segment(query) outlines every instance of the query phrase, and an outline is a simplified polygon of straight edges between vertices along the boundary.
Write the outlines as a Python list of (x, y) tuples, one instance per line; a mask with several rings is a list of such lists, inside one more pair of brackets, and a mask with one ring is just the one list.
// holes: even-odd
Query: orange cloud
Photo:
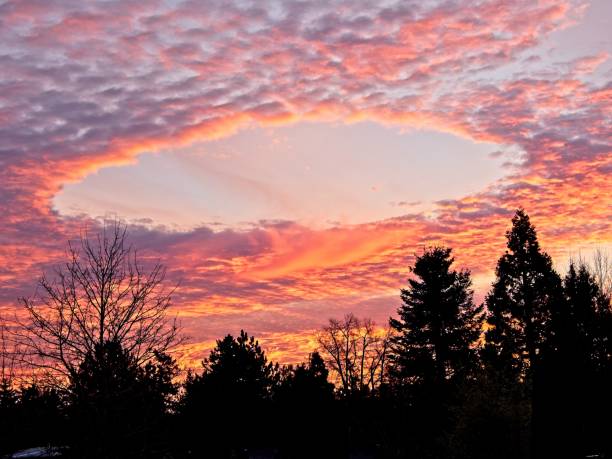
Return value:
[(381, 323), (395, 310), (397, 291), (404, 284), (412, 254), (424, 245), (439, 243), (454, 246), (458, 264), (472, 269), (482, 290), (504, 248), (504, 233), (515, 207), (525, 206), (537, 225), (544, 247), (559, 258), (575, 247), (611, 242), (612, 152), (610, 141), (611, 86), (588, 79), (609, 57), (603, 52), (571, 61), (565, 73), (522, 70), (510, 76), (505, 66), (524, 62), (520, 55), (581, 18), (585, 8), (572, 1), (480, 2), (471, 9), (446, 3), (416, 7), (336, 4), (284, 4), (276, 17), (265, 8), (251, 12), (234, 2), (219, 2), (215, 8), (188, 1), (179, 5), (83, 2), (68, 9), (62, 1), (50, 3), (6, 1), (0, 7), (0, 37), (8, 51), (0, 57), (0, 85), (0, 187), (0, 312), (19, 312), (14, 299), (32, 291), (37, 276), (62, 260), (64, 243), (86, 226), (94, 229), (99, 223), (88, 217), (65, 218), (51, 208), (51, 200), (61, 187), (107, 166), (133, 163), (139, 155), (231, 135), (248, 124), (275, 125), (310, 120), (353, 122), (364, 119), (451, 132), (478, 141), (492, 141), (520, 152), (504, 179), (473, 195), (436, 203), (428, 213), (359, 225), (319, 229), (288, 222), (255, 224), (250, 230), (197, 228), (186, 233), (133, 225), (130, 235), (145, 257), (159, 258), (170, 268), (169, 281), (180, 281), (174, 306), (194, 339), (183, 360), (193, 365), (222, 334), (242, 328), (261, 337), (273, 357), (285, 361), (302, 360), (313, 344), (311, 332), (331, 317), (350, 311), (375, 317)]

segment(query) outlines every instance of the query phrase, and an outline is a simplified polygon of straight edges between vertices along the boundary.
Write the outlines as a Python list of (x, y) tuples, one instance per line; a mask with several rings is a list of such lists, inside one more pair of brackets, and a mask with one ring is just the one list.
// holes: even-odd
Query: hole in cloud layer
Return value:
[(252, 126), (228, 138), (199, 143), (186, 148), (141, 156), (135, 165), (105, 168), (75, 184), (69, 184), (54, 198), (54, 206), (63, 215), (87, 214), (94, 217), (115, 214), (130, 220), (149, 219), (154, 223), (182, 229), (194, 227), (201, 224), (238, 227), (262, 220), (291, 220), (319, 227), (368, 222), (429, 209), (434, 201), (459, 197), (482, 189), (505, 174), (503, 155), (490, 154), (500, 150), (500, 146), (492, 143), (479, 143), (449, 134), (435, 131), (408, 131), (371, 122), (340, 124), (303, 122), (273, 129)]

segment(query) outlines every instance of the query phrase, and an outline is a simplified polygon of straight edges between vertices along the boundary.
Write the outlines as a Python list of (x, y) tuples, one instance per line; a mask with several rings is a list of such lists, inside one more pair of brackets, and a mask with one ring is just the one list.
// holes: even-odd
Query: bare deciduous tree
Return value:
[(380, 386), (386, 376), (386, 361), (389, 344), (390, 330), (377, 329), (375, 323), (370, 319), (360, 319), (351, 314), (345, 315), (344, 320), (330, 319), (328, 324), (318, 333), (317, 338), (320, 347), (326, 358), (326, 362), (336, 376), (343, 392), (348, 393), (373, 390)]
[(587, 268), (589, 272), (593, 277), (597, 285), (602, 293), (609, 298), (612, 297), (612, 257), (606, 248), (597, 247), (590, 257), (582, 255), (579, 251), (577, 255), (570, 255), (569, 262), (574, 264), (576, 266), (583, 266)]
[(21, 302), (27, 311), (28, 319), (20, 322), (24, 332), (20, 340), (26, 352), (26, 361), (35, 368), (46, 370), (51, 377), (72, 378), (86, 355), (107, 342), (117, 342), (141, 364), (153, 358), (156, 352), (164, 352), (177, 342), (177, 321), (166, 319), (173, 290), (164, 288), (165, 268), (157, 262), (146, 272), (138, 259), (136, 251), (126, 240), (126, 227), (118, 222), (107, 224), (94, 239), (84, 233), (77, 244), (69, 243), (67, 248), (68, 262), (56, 269), (52, 278), (43, 275), (38, 284), (37, 293), (31, 298), (22, 298)]
[(608, 252), (601, 248), (597, 248), (594, 253), (591, 262), (589, 263), (591, 271), (601, 291), (609, 298), (612, 296), (612, 258)]

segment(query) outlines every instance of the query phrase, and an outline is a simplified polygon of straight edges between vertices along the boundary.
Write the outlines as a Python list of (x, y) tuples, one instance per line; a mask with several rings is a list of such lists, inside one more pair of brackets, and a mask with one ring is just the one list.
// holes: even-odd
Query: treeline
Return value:
[(31, 319), (12, 332), (13, 361), (34, 364), (46, 377), (18, 386), (6, 370), (8, 351), (4, 351), (0, 392), (0, 454), (38, 445), (54, 445), (67, 457), (91, 458), (274, 457), (283, 458), (344, 457), (417, 458), (483, 458), (612, 457), (612, 313), (605, 271), (594, 272), (585, 263), (571, 263), (563, 277), (555, 271), (550, 257), (539, 247), (536, 232), (524, 210), (518, 210), (506, 235), (508, 248), (498, 261), (493, 284), (482, 305), (474, 302), (470, 271), (454, 269), (451, 248), (429, 247), (416, 257), (407, 286), (401, 290), (401, 305), (386, 329), (352, 315), (331, 322), (318, 333), (319, 349), (298, 366), (283, 366), (269, 361), (258, 342), (245, 332), (218, 340), (200, 370), (178, 379), (179, 369), (169, 352), (177, 338), (175, 326), (163, 321), (172, 294), (162, 289), (163, 271), (157, 267), (146, 276), (132, 257), (132, 248), (124, 246), (125, 232), (118, 227), (92, 244), (85, 239), (55, 283), (42, 279), (43, 298), (22, 300)]

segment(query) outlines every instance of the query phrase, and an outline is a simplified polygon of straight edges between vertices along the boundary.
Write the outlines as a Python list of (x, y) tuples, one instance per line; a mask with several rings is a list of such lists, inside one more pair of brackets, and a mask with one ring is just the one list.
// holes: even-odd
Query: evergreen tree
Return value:
[(553, 312), (551, 345), (543, 356), (543, 371), (539, 372), (545, 379), (545, 389), (542, 394), (543, 428), (541, 441), (555, 446), (557, 455), (567, 454), (573, 457), (583, 457), (589, 454), (604, 452), (604, 439), (610, 436), (596, 419), (604, 418), (610, 407), (609, 380), (606, 374), (610, 367), (611, 343), (610, 326), (611, 322), (610, 301), (600, 290), (598, 284), (585, 265), (577, 267), (572, 263), (563, 282), (564, 301)]
[(162, 440), (162, 432), (169, 401), (177, 392), (177, 387), (172, 381), (177, 374), (177, 367), (173, 360), (165, 354), (157, 353), (155, 359), (142, 366), (138, 365), (136, 358), (115, 341), (108, 341), (102, 345), (98, 345), (93, 352), (87, 354), (80, 366), (69, 387), (71, 427), (70, 451), (73, 456), (86, 458), (157, 457), (162, 456), (167, 447)]
[(553, 358), (555, 360), (553, 320), (563, 306), (562, 284), (559, 275), (553, 270), (551, 257), (540, 249), (536, 231), (524, 209), (518, 209), (512, 220), (512, 229), (506, 233), (507, 250), (499, 260), (496, 269), (496, 278), (486, 299), (488, 329), (485, 334), (485, 345), (482, 353), (484, 361), (490, 372), (497, 373), (498, 377), (526, 384), (524, 392), (527, 401), (531, 406), (530, 452), (535, 457), (552, 452), (547, 436), (551, 396), (547, 394), (554, 383)]
[(45, 388), (33, 383), (22, 386), (18, 389), (0, 380), (0, 457), (5, 457), (4, 454), (34, 446), (63, 446), (66, 428), (63, 400), (59, 392), (51, 388)]
[(550, 337), (551, 318), (553, 309), (561, 303), (561, 280), (553, 268), (551, 258), (540, 249), (536, 231), (524, 210), (519, 209), (512, 220), (512, 229), (506, 233), (507, 243), (506, 253), (499, 259), (496, 270), (496, 278), (491, 291), (486, 298), (488, 330), (485, 335), (486, 341), (483, 355), (487, 363), (497, 370), (510, 373), (518, 379), (523, 378), (541, 355)]
[(601, 292), (597, 283), (585, 265), (581, 265), (577, 268), (572, 262), (563, 283), (564, 298), (563, 307), (557, 309), (553, 315), (553, 325), (555, 350), (561, 355), (567, 366), (575, 367), (579, 371), (596, 371), (606, 368), (610, 363), (611, 344), (606, 332), (606, 326), (610, 321), (610, 300)]
[(338, 451), (338, 425), (334, 410), (334, 386), (328, 380), (328, 371), (322, 358), (316, 351), (310, 355), (308, 362), (300, 364), (295, 367), (290, 366), (284, 368), (282, 379), (275, 394), (275, 412), (274, 421), (271, 427), (277, 435), (282, 452), (282, 457), (303, 458), (321, 457), (326, 450), (331, 457)]
[[(563, 322), (570, 327), (570, 333), (574, 335), (567, 344), (568, 348), (572, 347), (578, 354), (577, 358), (583, 361), (588, 361), (593, 369), (598, 372), (603, 372), (612, 365), (612, 336), (609, 331), (612, 319), (612, 312), (610, 306), (610, 298), (602, 292), (598, 283), (587, 266), (582, 265), (576, 270), (573, 262), (564, 281), (564, 291), (568, 307), (569, 317)], [(571, 341), (578, 345), (571, 346)]]
[(0, 378), (0, 457), (5, 454), (12, 452), (16, 444), (15, 436), (17, 432), (15, 419), (17, 411), (17, 407), (18, 395), (12, 384), (12, 381), (8, 378)]
[(225, 393), (234, 400), (248, 402), (270, 398), (276, 381), (277, 367), (267, 360), (265, 353), (253, 336), (249, 337), (246, 332), (242, 331), (235, 340), (231, 335), (227, 335), (223, 340), (219, 340), (207, 359), (203, 361), (204, 372), (196, 379), (201, 379), (204, 384), (220, 395)]
[(309, 364), (301, 364), (294, 367), (287, 368), (287, 373), (279, 386), (277, 393), (277, 398), (283, 403), (299, 405), (305, 407), (312, 403), (318, 403), (324, 401), (331, 401), (334, 396), (334, 385), (328, 381), (328, 371), (323, 360), (318, 352), (313, 352), (309, 357)]
[[(261, 446), (268, 440), (265, 431), (271, 420), (271, 399), (279, 378), (279, 366), (267, 361), (266, 355), (256, 340), (242, 330), (237, 339), (230, 335), (218, 341), (207, 359), (203, 361), (203, 372), (199, 375), (190, 374), (185, 383), (185, 391), (181, 409), (183, 424), (184, 442), (189, 449), (203, 455), (209, 454), (213, 457), (228, 457), (245, 448)], [(228, 438), (226, 442), (215, 441), (204, 444), (199, 440), (202, 430), (206, 430), (212, 439)]]
[(402, 444), (401, 456), (428, 457), (445, 457), (448, 452), (448, 438), (446, 433), (452, 424), (452, 408), (456, 403), (460, 388), (477, 364), (475, 345), (481, 333), (481, 307), (474, 305), (470, 274), (467, 270), (457, 271), (450, 268), (454, 261), (450, 248), (434, 247), (426, 250), (416, 258), (408, 288), (401, 290), (402, 304), (398, 310), (399, 319), (390, 319), (390, 324), (396, 333), (391, 339), (390, 369), (391, 379), (398, 401), (404, 407), (396, 414), (407, 413), (397, 418), (403, 430), (411, 433), (411, 438)]
[(505, 378), (503, 374), (499, 374), (487, 368), (480, 372), (475, 380), (461, 387), (460, 403), (452, 407), (453, 424), (449, 430), (449, 454), (443, 456), (457, 459), (523, 459), (529, 456), (531, 405), (524, 393), (526, 386)]
[(476, 359), (475, 344), (481, 334), (481, 314), (482, 308), (474, 304), (469, 270), (459, 271), (451, 270), (453, 260), (450, 248), (435, 247), (424, 251), (422, 255), (417, 257), (415, 264), (411, 270), (415, 277), (409, 280), (409, 288), (401, 290), (402, 304), (398, 310), (399, 319), (390, 319), (390, 325), (398, 334), (392, 338), (391, 366), (395, 380), (401, 384), (438, 386), (449, 380), (460, 380), (474, 366)]

